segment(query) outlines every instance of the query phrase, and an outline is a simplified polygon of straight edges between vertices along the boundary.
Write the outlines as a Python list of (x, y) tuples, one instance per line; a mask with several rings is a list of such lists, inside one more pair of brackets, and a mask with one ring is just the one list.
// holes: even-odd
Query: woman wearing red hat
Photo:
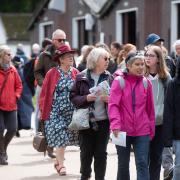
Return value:
[(55, 169), (56, 169), (60, 176), (66, 175), (66, 169), (64, 165), (64, 158), (65, 150), (66, 146), (73, 145), (78, 145), (78, 136), (77, 132), (68, 130), (68, 125), (70, 124), (73, 111), (73, 106), (69, 99), (69, 92), (78, 72), (78, 70), (72, 67), (73, 65), (73, 56), (74, 52), (68, 45), (63, 45), (56, 50), (56, 51), (54, 60), (59, 63), (58, 67), (55, 67), (49, 70), (44, 79), (42, 89), (40, 96), (40, 101), (41, 119), (44, 121), (45, 133), (48, 145), (48, 146), (56, 148), (56, 161), (54, 165)]

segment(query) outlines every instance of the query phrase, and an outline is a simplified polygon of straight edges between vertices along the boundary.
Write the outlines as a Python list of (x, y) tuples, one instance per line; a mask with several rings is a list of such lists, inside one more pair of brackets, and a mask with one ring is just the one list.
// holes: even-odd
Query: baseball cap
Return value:
[(149, 34), (146, 40), (146, 46), (152, 44), (156, 43), (158, 41), (163, 41), (164, 43), (164, 39), (163, 39), (158, 35), (154, 33), (150, 34)]

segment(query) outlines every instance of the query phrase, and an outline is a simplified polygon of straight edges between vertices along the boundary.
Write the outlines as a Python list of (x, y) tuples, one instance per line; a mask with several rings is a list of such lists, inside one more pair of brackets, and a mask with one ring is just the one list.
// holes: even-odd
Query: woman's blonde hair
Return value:
[(103, 56), (109, 56), (109, 53), (104, 48), (98, 47), (99, 48), (94, 48), (92, 49), (87, 57), (87, 68), (90, 70), (94, 70), (100, 57)]
[(127, 56), (129, 52), (133, 50), (134, 48), (136, 51), (136, 46), (132, 44), (128, 43), (122, 46), (124, 47), (122, 49), (119, 53), (119, 54), (117, 61), (118, 65), (119, 64), (125, 59), (126, 59)]
[(5, 55), (7, 52), (7, 51), (11, 51), (10, 50), (9, 46), (5, 45), (0, 45), (0, 64), (2, 64), (3, 59)]
[[(152, 46), (149, 46), (147, 50), (145, 52), (145, 56), (146, 54), (149, 50), (152, 50), (156, 55), (158, 59), (157, 69), (157, 73), (161, 79), (167, 78), (168, 74), (169, 74), (168, 72), (168, 68), (165, 62), (165, 61), (162, 50), (160, 47), (154, 45), (150, 45)], [(148, 76), (150, 73), (150, 69), (146, 64), (145, 75), (146, 76)]]

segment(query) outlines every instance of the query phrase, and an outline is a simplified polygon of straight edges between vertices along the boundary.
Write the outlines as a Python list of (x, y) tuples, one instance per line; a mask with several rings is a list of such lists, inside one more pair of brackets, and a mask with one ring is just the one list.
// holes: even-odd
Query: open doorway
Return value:
[(130, 9), (120, 10), (116, 12), (116, 37), (117, 41), (118, 41), (123, 44), (127, 43), (131, 43), (135, 45), (137, 44), (137, 33), (136, 35), (137, 29), (137, 21), (136, 14), (137, 8), (134, 8)]
[(80, 20), (76, 23), (78, 23), (78, 36), (79, 38), (78, 43), (78, 47), (79, 49), (84, 45), (89, 43), (89, 39), (88, 32), (89, 31), (85, 30), (85, 19), (81, 19), (83, 20)]
[(122, 13), (122, 31), (123, 43), (129, 43), (136, 44), (136, 12), (134, 11), (130, 11), (132, 12)]

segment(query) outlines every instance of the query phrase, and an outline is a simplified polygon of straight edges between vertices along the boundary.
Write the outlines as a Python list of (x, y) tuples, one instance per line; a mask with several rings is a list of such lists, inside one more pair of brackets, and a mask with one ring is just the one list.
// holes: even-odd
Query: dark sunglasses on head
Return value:
[(66, 41), (66, 39), (55, 39), (60, 43), (65, 43)]
[(144, 57), (143, 53), (140, 51), (135, 51), (137, 52), (132, 52), (128, 54), (127, 58), (125, 60), (126, 64), (127, 63), (131, 60), (135, 59), (139, 59), (140, 57), (140, 59)]

